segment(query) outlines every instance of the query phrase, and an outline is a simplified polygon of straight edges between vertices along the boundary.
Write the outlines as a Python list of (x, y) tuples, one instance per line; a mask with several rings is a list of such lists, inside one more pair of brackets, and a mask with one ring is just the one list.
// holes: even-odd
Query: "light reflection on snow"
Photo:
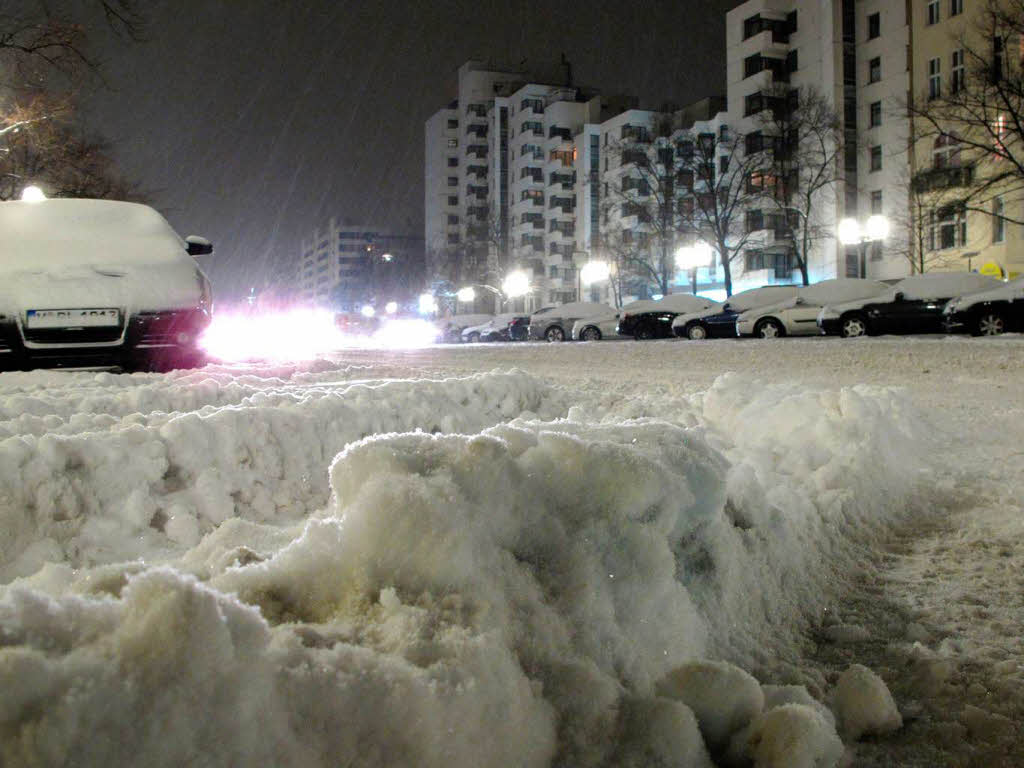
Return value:
[(218, 312), (200, 340), (200, 345), (211, 357), (226, 362), (250, 360), (288, 361), (313, 359), (336, 350), (351, 348), (409, 349), (429, 346), (437, 340), (438, 328), (428, 321), (416, 319), (386, 319), (374, 332), (347, 332), (338, 327), (333, 311), (319, 309), (294, 308), (286, 310), (267, 312)]

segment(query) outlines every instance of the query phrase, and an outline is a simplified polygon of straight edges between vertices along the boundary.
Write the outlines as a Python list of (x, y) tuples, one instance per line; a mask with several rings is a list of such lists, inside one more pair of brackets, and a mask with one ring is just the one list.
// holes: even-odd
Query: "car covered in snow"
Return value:
[(439, 330), (439, 340), (448, 343), (460, 343), (463, 330), (472, 326), (478, 326), (488, 323), (494, 316), (490, 314), (457, 314), (438, 319), (436, 323)]
[(766, 285), (735, 294), (722, 304), (716, 302), (705, 309), (695, 312), (678, 315), (672, 322), (672, 332), (679, 337), (694, 340), (701, 340), (709, 338), (736, 338), (736, 319), (740, 313), (761, 306), (771, 305), (795, 296), (798, 288), (796, 285)]
[(462, 331), (462, 341), (468, 343), (524, 340), (530, 316), (519, 313), (504, 313), (495, 316), (489, 321), (480, 325), (468, 327)]
[(944, 331), (943, 310), (948, 301), (956, 297), (995, 288), (1003, 284), (996, 279), (975, 273), (951, 273), (947, 272), (912, 275), (887, 288), (883, 295), (842, 302), (830, 302), (822, 308), (817, 319), (820, 332), (830, 335), (838, 335), (848, 338), (866, 335), (892, 334), (939, 333)]
[(823, 307), (829, 304), (867, 299), (882, 295), (891, 288), (888, 284), (878, 281), (856, 278), (836, 278), (805, 286), (799, 286), (795, 296), (775, 304), (747, 310), (736, 318), (736, 331), (738, 336), (752, 336), (762, 338), (775, 338), (785, 336), (816, 335), (820, 333), (817, 323), (818, 317)]
[(693, 294), (670, 294), (654, 302), (654, 306), (637, 310), (623, 311), (618, 323), (617, 331), (620, 335), (632, 337), (638, 341), (672, 336), (672, 322), (680, 314), (700, 312), (716, 306), (718, 302)]
[(158, 212), (143, 204), (108, 200), (74, 199), (46, 199), (38, 201), (0, 202), (0, 367), (13, 368), (48, 366), (120, 366), (126, 370), (194, 367), (204, 362), (198, 339), (211, 320), (212, 294), (210, 282), (193, 257), (213, 252), (210, 242), (200, 237), (181, 238)]
[(947, 302), (943, 310), (943, 322), (946, 332), (957, 332), (966, 331), (974, 335), (997, 335), (1010, 331), (1024, 331), (1024, 276), (990, 289), (956, 298)]
[(573, 325), (572, 334), (572, 339), (582, 341), (596, 341), (606, 339), (618, 339), (622, 338), (617, 332), (618, 323), (622, 312), (637, 312), (647, 309), (656, 307), (657, 303), (653, 300), (638, 300), (628, 304), (619, 310), (612, 311), (607, 314), (586, 318), (579, 320)]
[(573, 326), (578, 320), (591, 317), (606, 315), (615, 311), (608, 305), (594, 302), (574, 302), (545, 309), (531, 315), (528, 333), (531, 340), (545, 340), (551, 342), (559, 342), (569, 339)]

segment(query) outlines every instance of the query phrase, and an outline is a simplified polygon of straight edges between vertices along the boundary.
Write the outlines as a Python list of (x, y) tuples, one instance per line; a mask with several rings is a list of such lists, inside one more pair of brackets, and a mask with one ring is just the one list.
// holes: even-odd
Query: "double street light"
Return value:
[(888, 219), (884, 215), (876, 214), (868, 218), (863, 226), (855, 218), (846, 218), (840, 221), (837, 228), (838, 240), (845, 246), (858, 246), (859, 264), (859, 277), (866, 278), (867, 249), (869, 244), (883, 241), (888, 237), (890, 226)]

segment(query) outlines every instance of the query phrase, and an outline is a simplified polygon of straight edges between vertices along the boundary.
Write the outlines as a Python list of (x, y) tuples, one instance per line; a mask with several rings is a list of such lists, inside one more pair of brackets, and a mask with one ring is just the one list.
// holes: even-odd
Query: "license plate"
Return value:
[(28, 310), (26, 314), (26, 327), (31, 329), (52, 328), (64, 328), (118, 326), (120, 319), (119, 309), (114, 308), (99, 309), (62, 309)]

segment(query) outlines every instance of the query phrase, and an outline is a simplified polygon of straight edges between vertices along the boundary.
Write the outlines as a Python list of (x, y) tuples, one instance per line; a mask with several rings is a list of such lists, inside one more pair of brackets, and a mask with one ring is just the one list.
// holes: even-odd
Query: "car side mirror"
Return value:
[(798, 305), (802, 305), (806, 303), (804, 298), (802, 297), (797, 297), (795, 300), (795, 304)]
[(195, 257), (203, 255), (210, 255), (213, 251), (213, 246), (211, 242), (205, 238), (199, 236), (191, 235), (185, 239), (187, 251), (191, 256)]
[(904, 301), (905, 297), (904, 293), (902, 292), (896, 292), (894, 296), (894, 301), (896, 302), (900, 302)]

